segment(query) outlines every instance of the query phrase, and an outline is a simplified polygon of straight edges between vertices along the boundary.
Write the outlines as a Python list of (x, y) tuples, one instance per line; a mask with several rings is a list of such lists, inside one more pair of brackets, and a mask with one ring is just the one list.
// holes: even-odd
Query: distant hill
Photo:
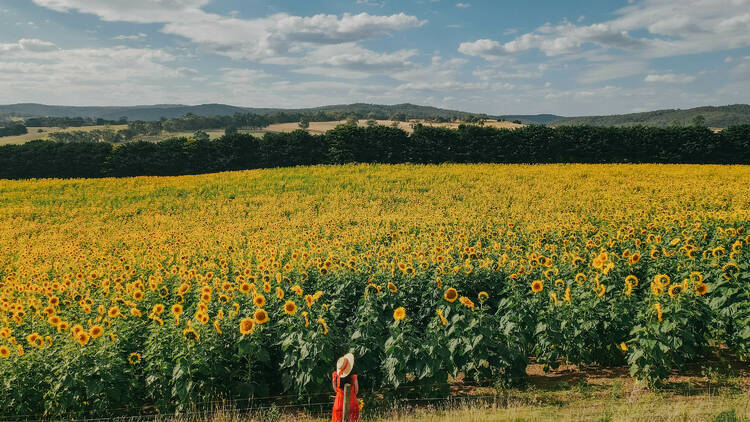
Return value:
[(520, 121), (525, 124), (549, 124), (566, 118), (567, 117), (550, 114), (539, 114), (537, 115), (505, 115), (497, 116), (498, 119), (506, 120), (511, 122), (516, 120)]
[(697, 116), (703, 116), (705, 126), (720, 128), (741, 124), (750, 124), (750, 104), (736, 104), (723, 106), (707, 106), (682, 110), (678, 109), (669, 109), (638, 113), (602, 116), (588, 116), (564, 118), (553, 123), (555, 126), (564, 125), (624, 126), (641, 125), (664, 127), (674, 124), (686, 126), (691, 125)]
[(389, 116), (394, 114), (403, 113), (409, 118), (450, 118), (454, 117), (462, 118), (479, 114), (411, 104), (381, 105), (360, 103), (344, 105), (333, 105), (309, 108), (290, 109), (276, 108), (258, 108), (240, 107), (221, 104), (205, 104), (192, 106), (175, 104), (170, 104), (135, 106), (102, 106), (98, 107), (78, 106), (61, 106), (26, 103), (22, 104), (0, 105), (0, 116), (29, 117), (86, 117), (113, 120), (125, 117), (129, 120), (155, 121), (163, 118), (171, 118), (180, 117), (190, 113), (202, 116), (210, 116), (231, 115), (238, 113), (270, 114), (280, 112), (329, 112), (356, 113), (365, 116), (369, 113)]

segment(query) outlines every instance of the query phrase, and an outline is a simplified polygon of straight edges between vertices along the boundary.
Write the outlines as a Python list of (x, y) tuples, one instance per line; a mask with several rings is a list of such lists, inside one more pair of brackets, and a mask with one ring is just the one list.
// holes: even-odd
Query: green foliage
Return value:
[(562, 118), (553, 122), (555, 126), (570, 125), (617, 126), (624, 126), (643, 125), (659, 127), (676, 126), (704, 126), (722, 128), (738, 125), (750, 124), (750, 105), (744, 104), (731, 105), (715, 107), (709, 106), (683, 110), (677, 109), (670, 109), (628, 114), (601, 116), (589, 116)]

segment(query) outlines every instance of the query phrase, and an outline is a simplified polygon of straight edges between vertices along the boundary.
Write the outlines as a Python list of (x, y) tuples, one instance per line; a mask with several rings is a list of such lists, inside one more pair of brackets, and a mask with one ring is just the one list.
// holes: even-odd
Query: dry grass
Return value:
[(89, 131), (97, 129), (106, 129), (108, 128), (116, 131), (127, 128), (127, 125), (95, 125), (93, 126), (69, 127), (64, 129), (57, 127), (28, 127), (28, 134), (4, 137), (0, 137), (0, 145), (11, 144), (21, 144), (33, 140), (47, 140), (50, 133), (63, 132), (85, 131)]
[[(750, 407), (747, 394), (682, 396), (668, 396), (662, 393), (642, 392), (619, 397), (601, 398), (586, 397), (570, 398), (565, 402), (530, 404), (525, 400), (495, 403), (413, 407), (390, 409), (376, 416), (363, 414), (365, 421), (381, 422), (390, 421), (408, 422), (457, 421), (461, 422), (540, 421), (569, 422), (579, 421), (668, 422), (716, 421), (729, 422), (750, 420)], [(301, 413), (280, 413), (274, 410), (266, 411), (252, 415), (243, 415), (232, 412), (221, 411), (201, 416), (184, 416), (162, 419), (169, 422), (248, 422), (252, 421), (313, 422), (330, 420), (330, 415), (312, 416)]]
[[(460, 123), (440, 123), (426, 122), (422, 120), (412, 120), (408, 122), (398, 122), (398, 127), (410, 133), (412, 132), (412, 124), (421, 123), (427, 126), (435, 126), (453, 128), (457, 128)], [(332, 121), (330, 122), (311, 122), (307, 132), (314, 134), (320, 134), (332, 129), (338, 125), (345, 123), (345, 121)], [(276, 132), (290, 132), (299, 129), (299, 123), (285, 123), (273, 124), (267, 127), (265, 131)], [(505, 121), (496, 121), (490, 120), (485, 122), (485, 126), (501, 128), (508, 128), (512, 129), (524, 126), (523, 125)], [(387, 126), (394, 124), (389, 120), (376, 120), (377, 124)], [(367, 125), (367, 120), (359, 120), (358, 125), (363, 126)]]

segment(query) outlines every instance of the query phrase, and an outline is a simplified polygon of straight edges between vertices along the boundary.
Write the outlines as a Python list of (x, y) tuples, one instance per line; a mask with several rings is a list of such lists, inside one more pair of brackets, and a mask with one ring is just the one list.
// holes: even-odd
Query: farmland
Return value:
[[(0, 145), (15, 144), (21, 144), (33, 140), (45, 140), (50, 139), (49, 134), (60, 132), (69, 132), (111, 129), (115, 131), (127, 129), (128, 125), (95, 125), (91, 126), (84, 126), (63, 128), (57, 127), (30, 127), (28, 134), (0, 137)], [(411, 133), (413, 124), (421, 124), (434, 127), (457, 128), (460, 123), (452, 122), (440, 123), (430, 122), (419, 119), (414, 119), (407, 122), (395, 122), (388, 120), (377, 120), (376, 124), (390, 126), (395, 123), (399, 128)], [(301, 128), (298, 122), (292, 123), (278, 123), (272, 124), (262, 129), (239, 129), (237, 133), (246, 133), (259, 137), (268, 132), (276, 132), (287, 133)], [(189, 138), (195, 135), (193, 131), (163, 131), (157, 135), (140, 135), (134, 140), (141, 140), (153, 142), (173, 137), (184, 137)], [(339, 125), (347, 123), (346, 119), (338, 121), (310, 122), (307, 131), (312, 134), (323, 134)], [(515, 129), (524, 125), (503, 121), (490, 120), (484, 123), (487, 127)], [(210, 139), (216, 139), (224, 135), (224, 129), (205, 129)], [(368, 120), (358, 120), (359, 127), (368, 125)]]
[(529, 363), (545, 373), (568, 366), (629, 367), (629, 376), (643, 386), (660, 386), (718, 351), (743, 360), (750, 352), (750, 169), (746, 166), (674, 165), (404, 165), (318, 166), (167, 177), (0, 181), (0, 366), (0, 415), (88, 416), (197, 409), (213, 400), (284, 395), (293, 400), (328, 394), (334, 357), (353, 350), (367, 403), (397, 397), (430, 397), (450, 394), (449, 386), (460, 378), (479, 385), (513, 386), (529, 381)]
[(128, 125), (91, 125), (93, 126), (71, 127), (66, 128), (54, 127), (28, 127), (28, 133), (21, 135), (2, 137), (0, 137), (0, 145), (13, 144), (19, 144), (38, 139), (44, 140), (48, 139), (48, 135), (52, 133), (64, 132), (87, 131), (108, 129), (117, 130), (126, 129)]

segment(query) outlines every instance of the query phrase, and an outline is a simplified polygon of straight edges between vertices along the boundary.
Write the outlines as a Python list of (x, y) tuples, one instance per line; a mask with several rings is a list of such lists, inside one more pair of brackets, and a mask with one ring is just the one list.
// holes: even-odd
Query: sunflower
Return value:
[(398, 307), (398, 308), (394, 310), (393, 316), (395, 321), (400, 321), (404, 319), (406, 315), (406, 311), (405, 311), (404, 307)]
[(459, 299), (460, 303), (461, 303), (468, 308), (474, 310), (474, 303), (469, 298), (462, 296)]
[(114, 318), (118, 316), (121, 316), (121, 314), (118, 306), (115, 305), (115, 306), (110, 307), (107, 313), (110, 318)]
[(283, 299), (285, 295), (283, 289), (279, 288), (281, 287), (276, 287), (276, 295), (279, 300)]
[(293, 315), (295, 314), (297, 310), (297, 306), (293, 301), (289, 300), (287, 300), (284, 306), (284, 312), (289, 315)]
[(449, 302), (454, 302), (457, 298), (458, 300), (458, 294), (456, 289), (451, 287), (446, 290), (444, 294), (444, 299)]
[(251, 290), (251, 286), (249, 283), (245, 282), (243, 282), (240, 286), (240, 292), (244, 294), (248, 294)]
[(634, 286), (638, 286), (639, 282), (638, 278), (634, 275), (628, 275), (625, 279), (625, 283)]
[(397, 286), (393, 283), (389, 281), (387, 284), (387, 286), (388, 290), (392, 293), (397, 293), (398, 291), (398, 290)]
[(162, 304), (157, 304), (153, 306), (152, 310), (152, 314), (156, 315), (160, 315), (163, 313), (164, 309), (164, 305)]
[(577, 273), (575, 277), (575, 281), (579, 284), (583, 284), (587, 279), (586, 275), (583, 273)]
[(304, 299), (308, 308), (310, 308), (312, 305), (314, 301), (314, 297), (313, 296), (308, 294), (307, 296), (306, 294)]
[(674, 298), (675, 297), (679, 295), (682, 291), (683, 290), (683, 286), (679, 284), (673, 284), (673, 285), (669, 287), (668, 292), (669, 296)]
[(89, 342), (90, 338), (89, 334), (84, 331), (80, 331), (76, 336), (76, 340), (81, 346), (85, 346)]
[(178, 304), (176, 304), (171, 307), (171, 311), (173, 314), (174, 315), (178, 317), (183, 313), (183, 309), (182, 305)]
[(535, 280), (535, 281), (531, 283), (531, 289), (534, 293), (538, 293), (542, 291), (543, 289), (543, 282), (540, 280)]
[(328, 333), (328, 327), (325, 320), (323, 318), (319, 318), (317, 321), (320, 325), (321, 323), (322, 333), (325, 335), (329, 334)]
[(269, 318), (267, 312), (263, 309), (257, 309), (254, 314), (255, 322), (258, 324), (263, 324), (269, 321)]
[(8, 358), (10, 355), (10, 350), (8, 347), (4, 346), (0, 346), (0, 357), (4, 358)]
[(191, 327), (189, 327), (184, 330), (183, 329), (183, 334), (186, 340), (191, 341), (196, 341), (200, 339), (199, 334)]
[(133, 294), (133, 298), (138, 301), (140, 301), (143, 297), (144, 293), (142, 291), (138, 290), (136, 290)]
[(722, 267), (722, 271), (724, 272), (724, 275), (723, 275), (725, 279), (729, 280), (734, 277), (740, 272), (740, 268), (739, 267), (736, 263), (731, 262), (726, 264)]
[(441, 323), (443, 326), (447, 326), (447, 319), (444, 317), (443, 312), (441, 309), (437, 309), (436, 312), (436, 313), (440, 319)]
[(657, 316), (658, 322), (662, 322), (662, 307), (660, 303), (655, 303), (654, 306), (657, 313)]
[(246, 335), (250, 334), (254, 331), (255, 327), (255, 323), (254, 319), (250, 318), (244, 318), (240, 321), (239, 328), (240, 332), (242, 335)]
[(621, 342), (620, 345), (620, 349), (625, 352), (627, 352), (628, 348), (626, 344), (624, 343), (626, 342)]
[(270, 293), (271, 291), (271, 285), (267, 282), (265, 282), (263, 286), (263, 291), (267, 293)]
[(89, 331), (90, 336), (95, 339), (99, 337), (103, 334), (103, 330), (104, 331), (102, 327), (98, 325), (93, 325)]
[(565, 291), (565, 293), (563, 299), (566, 302), (571, 302), (571, 300), (570, 287), (567, 287)]
[(665, 287), (669, 285), (671, 283), (671, 279), (668, 275), (664, 274), (659, 274), (654, 277), (654, 283), (655, 283), (661, 287)]
[(606, 292), (606, 286), (603, 284), (599, 284), (598, 288), (597, 297), (603, 297)]
[(702, 282), (698, 282), (695, 287), (696, 293), (699, 296), (706, 295), (704, 294), (708, 293), (708, 288), (706, 284)]
[(482, 303), (487, 300), (488, 300), (489, 296), (487, 292), (485, 291), (480, 291), (478, 294), (478, 300)]
[(140, 362), (141, 358), (141, 355), (135, 351), (128, 356), (128, 361), (131, 365), (135, 365)]
[(223, 334), (223, 333), (220, 326), (220, 322), (217, 318), (215, 321), (214, 319), (213, 326), (215, 330), (216, 330), (219, 335)]

